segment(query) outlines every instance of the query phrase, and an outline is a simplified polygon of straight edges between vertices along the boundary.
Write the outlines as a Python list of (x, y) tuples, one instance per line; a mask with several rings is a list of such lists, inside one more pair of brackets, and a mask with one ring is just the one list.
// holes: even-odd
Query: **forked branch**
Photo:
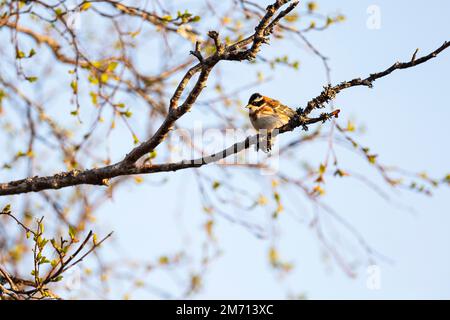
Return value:
[[(208, 34), (215, 46), (216, 52), (206, 58), (202, 56), (200, 50), (200, 44), (196, 44), (195, 49), (192, 53), (200, 61), (188, 70), (176, 88), (170, 100), (169, 111), (166, 118), (152, 137), (129, 152), (122, 161), (104, 167), (85, 170), (75, 170), (44, 177), (32, 177), (0, 184), (0, 196), (36, 192), (49, 189), (57, 189), (84, 184), (91, 185), (108, 185), (109, 179), (121, 176), (162, 172), (175, 171), (190, 168), (197, 168), (207, 164), (217, 162), (242, 151), (257, 143), (258, 135), (248, 137), (243, 141), (234, 144), (223, 150), (202, 158), (184, 160), (179, 162), (156, 164), (138, 164), (138, 160), (153, 150), (164, 141), (176, 122), (193, 107), (205, 86), (211, 71), (219, 61), (238, 61), (254, 59), (263, 44), (268, 42), (267, 38), (272, 32), (277, 23), (297, 6), (298, 1), (278, 0), (266, 8), (266, 13), (261, 19), (252, 35), (232, 45), (227, 45), (221, 42), (219, 34), (213, 31)], [(374, 73), (363, 79), (359, 78), (342, 82), (334, 86), (326, 86), (320, 94), (308, 102), (305, 107), (296, 109), (298, 116), (293, 118), (289, 123), (278, 130), (278, 135), (287, 132), (299, 127), (306, 129), (314, 123), (324, 122), (330, 118), (338, 116), (339, 110), (328, 113), (323, 113), (317, 117), (308, 117), (314, 110), (323, 107), (332, 100), (343, 90), (351, 87), (360, 86), (372, 87), (373, 82), (388, 75), (397, 70), (410, 68), (426, 62), (435, 57), (450, 46), (450, 42), (445, 41), (443, 45), (427, 55), (417, 58), (417, 50), (408, 62), (397, 62), (385, 70), (378, 73)], [(185, 91), (188, 84), (199, 73), (194, 86), (186, 96), (185, 101), (180, 102), (181, 97)], [(286, 9), (279, 11), (281, 7), (290, 2)]]

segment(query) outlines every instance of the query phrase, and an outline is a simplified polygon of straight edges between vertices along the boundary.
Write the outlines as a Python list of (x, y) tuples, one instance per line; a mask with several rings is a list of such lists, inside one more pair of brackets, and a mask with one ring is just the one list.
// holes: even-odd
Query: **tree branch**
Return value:
[(414, 52), (413, 57), (409, 62), (397, 62), (385, 70), (380, 72), (371, 74), (366, 79), (356, 78), (349, 81), (345, 81), (335, 86), (326, 86), (319, 96), (309, 101), (303, 113), (305, 115), (310, 114), (314, 109), (323, 107), (325, 104), (334, 99), (337, 94), (344, 89), (357, 86), (365, 86), (372, 88), (375, 81), (390, 74), (396, 70), (405, 69), (419, 65), (435, 57), (450, 46), (450, 41), (445, 41), (441, 46), (429, 54), (418, 59), (416, 59), (417, 50)]
[[(214, 31), (209, 31), (208, 36), (213, 39), (216, 48), (216, 52), (207, 58), (199, 58), (199, 47), (196, 43), (194, 54), (199, 59), (199, 63), (190, 69), (183, 78), (176, 89), (170, 101), (169, 113), (163, 123), (151, 138), (132, 150), (123, 161), (128, 164), (134, 163), (146, 154), (154, 150), (165, 138), (177, 120), (189, 111), (206, 85), (210, 72), (219, 61), (224, 60), (236, 60), (240, 61), (253, 59), (259, 51), (261, 45), (269, 41), (265, 38), (272, 33), (274, 27), (279, 20), (290, 12), (298, 5), (298, 1), (293, 1), (288, 8), (280, 12), (278, 16), (271, 20), (275, 14), (280, 8), (292, 0), (277, 0), (274, 4), (270, 5), (266, 9), (266, 13), (257, 26), (254, 34), (245, 40), (243, 40), (234, 45), (227, 46), (220, 43), (219, 34)], [(187, 85), (195, 74), (201, 72), (195, 85), (182, 105), (178, 106), (179, 100)], [(245, 50), (237, 51), (237, 49), (251, 43), (251, 47)]]
[[(257, 143), (259, 135), (251, 136), (221, 151), (202, 158), (187, 160), (175, 163), (137, 165), (136, 161), (141, 157), (155, 148), (162, 142), (177, 120), (190, 109), (205, 86), (210, 72), (216, 63), (222, 60), (249, 59), (255, 54), (265, 38), (260, 36), (272, 31), (266, 28), (273, 28), (273, 24), (280, 17), (294, 8), (297, 2), (293, 3), (270, 23), (269, 21), (279, 7), (289, 1), (278, 1), (267, 9), (268, 18), (264, 18), (256, 28), (251, 40), (245, 39), (236, 44), (225, 47), (190, 69), (183, 78), (172, 96), (168, 115), (160, 127), (150, 139), (134, 149), (121, 161), (115, 164), (99, 168), (80, 171), (76, 170), (45, 177), (34, 177), (0, 184), (0, 196), (34, 192), (50, 189), (56, 189), (83, 184), (96, 185), (108, 185), (108, 179), (121, 176), (173, 171), (190, 168), (197, 168), (210, 163), (216, 162), (244, 150)], [(345, 81), (335, 86), (326, 86), (320, 95), (309, 101), (304, 109), (298, 107), (297, 111), (298, 117), (294, 117), (289, 123), (279, 129), (277, 135), (293, 130), (298, 127), (306, 129), (309, 125), (327, 120), (338, 116), (339, 110), (328, 113), (323, 113), (317, 118), (308, 118), (309, 114), (317, 108), (321, 108), (343, 90), (351, 87), (360, 86), (372, 87), (373, 82), (392, 73), (396, 70), (410, 68), (423, 63), (435, 57), (450, 46), (450, 42), (445, 41), (443, 45), (429, 54), (420, 58), (413, 57), (409, 62), (397, 62), (387, 69), (370, 75), (364, 79), (358, 78), (349, 81)], [(197, 72), (201, 72), (195, 85), (183, 103), (178, 107), (178, 102), (188, 82)], [(218, 46), (222, 46), (216, 34), (213, 39)], [(248, 49), (240, 51), (242, 47), (251, 43), (253, 45)], [(260, 27), (267, 31), (262, 32), (258, 31)]]

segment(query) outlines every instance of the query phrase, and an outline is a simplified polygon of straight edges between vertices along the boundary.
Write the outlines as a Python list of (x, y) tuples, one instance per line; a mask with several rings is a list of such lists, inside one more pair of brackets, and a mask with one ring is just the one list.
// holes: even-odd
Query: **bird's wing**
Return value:
[(284, 105), (278, 101), (273, 99), (271, 99), (266, 102), (273, 108), (273, 109), (275, 113), (276, 113), (279, 115), (288, 117), (289, 119), (293, 117), (296, 113), (295, 111), (287, 106)]
[(297, 113), (294, 110), (289, 107), (280, 104), (277, 109), (277, 110), (275, 111), (280, 112), (286, 115), (290, 118), (291, 118)]

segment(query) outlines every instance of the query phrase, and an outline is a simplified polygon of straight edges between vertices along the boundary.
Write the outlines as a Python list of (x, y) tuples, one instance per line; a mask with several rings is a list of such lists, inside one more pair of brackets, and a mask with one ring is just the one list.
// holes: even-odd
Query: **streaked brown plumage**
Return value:
[[(278, 101), (262, 95), (257, 92), (250, 97), (247, 107), (249, 110), (249, 114), (250, 120), (254, 128), (261, 132), (269, 134), (275, 129), (279, 128), (288, 123), (291, 118), (297, 113), (290, 108), (282, 104)], [(267, 151), (270, 150), (271, 143), (269, 136), (268, 141)]]

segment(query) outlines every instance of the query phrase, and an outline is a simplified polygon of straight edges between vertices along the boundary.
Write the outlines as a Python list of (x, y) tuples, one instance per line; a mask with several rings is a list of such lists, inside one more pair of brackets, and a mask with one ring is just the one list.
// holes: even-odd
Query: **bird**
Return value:
[(266, 141), (262, 141), (264, 142), (261, 149), (265, 152), (269, 152), (271, 149), (271, 134), (274, 129), (277, 129), (288, 123), (297, 113), (292, 109), (276, 100), (260, 94), (259, 93), (255, 93), (250, 96), (246, 109), (248, 107), (250, 121), (254, 128), (267, 137)]

